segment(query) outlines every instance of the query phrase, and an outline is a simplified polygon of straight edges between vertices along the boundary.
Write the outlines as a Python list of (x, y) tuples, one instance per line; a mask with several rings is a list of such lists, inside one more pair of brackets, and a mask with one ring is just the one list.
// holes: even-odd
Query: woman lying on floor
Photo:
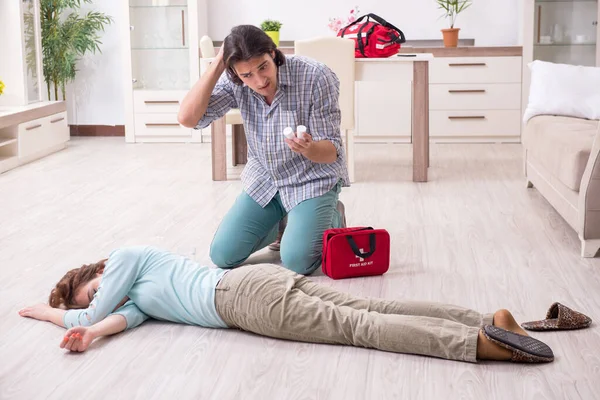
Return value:
[(129, 247), (113, 251), (108, 259), (69, 271), (50, 293), (49, 305), (41, 304), (19, 310), (21, 316), (49, 322), (69, 329), (60, 346), (71, 351), (84, 352), (95, 338), (113, 334), (136, 327), (149, 318), (213, 328), (235, 328), (270, 337), (307, 342), (350, 345), (401, 353), (410, 353), (471, 362), (478, 360), (500, 360), (526, 362), (548, 362), (554, 360), (552, 350), (543, 343), (528, 336), (507, 310), (500, 310), (493, 314), (485, 314), (455, 306), (445, 304), (360, 298), (316, 284), (304, 276), (275, 265), (265, 264), (244, 266), (230, 270), (205, 267), (181, 256), (150, 247)]

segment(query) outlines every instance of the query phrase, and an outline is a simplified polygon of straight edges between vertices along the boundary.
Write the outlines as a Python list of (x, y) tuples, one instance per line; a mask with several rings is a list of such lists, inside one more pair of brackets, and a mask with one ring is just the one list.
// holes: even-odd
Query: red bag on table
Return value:
[[(360, 17), (355, 21), (338, 31), (337, 36), (340, 37), (354, 39), (355, 43), (355, 58), (386, 58), (398, 53), (400, 47), (406, 40), (402, 31), (382, 18), (374, 14), (370, 13)], [(366, 18), (365, 22), (361, 21)]]

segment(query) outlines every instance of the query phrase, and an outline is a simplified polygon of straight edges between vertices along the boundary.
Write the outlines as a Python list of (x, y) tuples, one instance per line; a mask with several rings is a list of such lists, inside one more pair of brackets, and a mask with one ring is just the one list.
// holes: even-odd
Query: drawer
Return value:
[(66, 112), (62, 112), (56, 114), (27, 122), (19, 125), (18, 154), (20, 158), (24, 158), (39, 152), (68, 141), (70, 137), (70, 133), (68, 125)]
[(185, 91), (166, 91), (137, 90), (133, 92), (134, 113), (176, 113), (179, 111), (180, 105), (187, 92)]
[(413, 63), (401, 62), (388, 62), (366, 61), (355, 61), (355, 81), (383, 81), (387, 82), (394, 81), (412, 81), (413, 73)]
[(355, 136), (402, 136), (411, 137), (412, 89), (411, 81), (397, 82), (371, 82), (357, 82), (356, 86), (355, 113), (356, 119)]
[(192, 137), (192, 128), (187, 128), (179, 124), (177, 120), (177, 113), (172, 114), (135, 114), (135, 135), (138, 136), (155, 137), (159, 136), (178, 137)]
[(520, 136), (521, 122), (521, 114), (520, 110), (472, 110), (468, 111), (430, 111), (430, 137), (483, 137), (487, 136), (496, 137), (511, 137)]
[(520, 83), (522, 80), (521, 72), (522, 68), (522, 57), (441, 57), (435, 59), (430, 62), (429, 73), (430, 83)]
[(521, 107), (521, 84), (515, 83), (508, 84), (430, 84), (430, 110), (519, 110)]
[(63, 112), (47, 117), (50, 126), (53, 133), (54, 138), (59, 142), (64, 142), (70, 140), (70, 129), (68, 123), (67, 116), (67, 112)]

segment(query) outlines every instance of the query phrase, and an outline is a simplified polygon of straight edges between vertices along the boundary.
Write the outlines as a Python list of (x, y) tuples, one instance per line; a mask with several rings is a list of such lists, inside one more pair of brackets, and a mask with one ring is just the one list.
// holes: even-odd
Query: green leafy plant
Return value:
[(455, 21), (458, 15), (472, 5), (472, 0), (435, 0), (438, 5), (438, 9), (443, 10), (443, 15), (440, 17), (444, 17), (448, 18), (450, 24), (450, 28), (454, 28)]
[(266, 32), (269, 31), (279, 31), (282, 25), (282, 23), (276, 20), (266, 20), (261, 23), (261, 29)]
[[(104, 31), (104, 27), (112, 22), (112, 18), (102, 13), (91, 11), (81, 17), (77, 12), (83, 3), (92, 3), (94, 0), (41, 0), (41, 18), (42, 36), (43, 70), (44, 77), (47, 84), (48, 98), (50, 99), (51, 84), (54, 89), (54, 99), (58, 101), (58, 87), (60, 87), (63, 101), (65, 98), (65, 84), (74, 80), (77, 72), (76, 66), (81, 57), (90, 52), (101, 52), (99, 45), (102, 44), (97, 33)], [(69, 12), (67, 16), (63, 15)]]
[(24, 2), (24, 10), (23, 16), (24, 26), (24, 36), (26, 52), (26, 64), (28, 73), (34, 82), (34, 87), (38, 90), (38, 78), (36, 44), (34, 8), (34, 4), (32, 0)]

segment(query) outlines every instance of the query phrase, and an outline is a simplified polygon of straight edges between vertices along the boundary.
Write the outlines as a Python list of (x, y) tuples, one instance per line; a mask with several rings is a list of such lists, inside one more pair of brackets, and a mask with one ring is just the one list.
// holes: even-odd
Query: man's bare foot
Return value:
[(525, 336), (529, 336), (526, 331), (521, 328), (512, 315), (507, 309), (501, 309), (496, 311), (493, 318), (493, 325), (515, 333), (520, 334)]
[(268, 245), (268, 249), (272, 251), (276, 251), (276, 252), (280, 251), (280, 247), (281, 243), (280, 240), (276, 240), (276, 241)]
[(268, 247), (271, 251), (275, 251), (279, 252), (280, 250), (282, 237), (284, 233), (287, 223), (287, 216), (280, 220), (278, 227), (278, 235), (276, 241), (268, 245)]

